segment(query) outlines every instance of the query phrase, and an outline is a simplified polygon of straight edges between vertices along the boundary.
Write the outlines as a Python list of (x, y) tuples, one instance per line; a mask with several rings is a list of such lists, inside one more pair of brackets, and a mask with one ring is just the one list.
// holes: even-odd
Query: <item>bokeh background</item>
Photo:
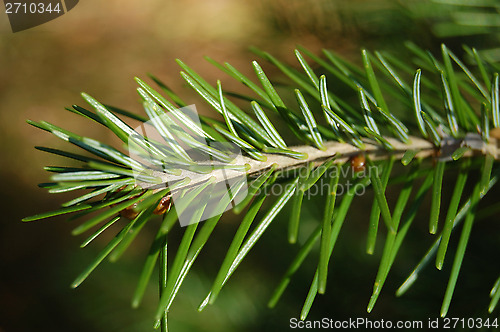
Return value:
[[(153, 73), (204, 113), (210, 111), (183, 83), (175, 59), (180, 58), (213, 83), (219, 78), (230, 91), (240, 88), (202, 58), (206, 55), (220, 61), (227, 61), (246, 74), (252, 75), (250, 62), (257, 57), (248, 48), (254, 46), (266, 50), (286, 62), (296, 64), (293, 54), (296, 45), (303, 45), (319, 55), (321, 48), (329, 48), (358, 63), (360, 48), (385, 49), (405, 57), (403, 41), (409, 39), (428, 49), (437, 50), (442, 41), (459, 54), (461, 43), (492, 50), (489, 55), (494, 59), (498, 36), (494, 26), (472, 33), (461, 33), (452, 16), (458, 9), (425, 1), (400, 2), (387, 0), (318, 0), (252, 0), (174, 1), (86, 0), (58, 19), (25, 31), (12, 33), (5, 13), (0, 13), (0, 178), (2, 185), (0, 196), (0, 332), (41, 331), (152, 331), (152, 317), (157, 301), (156, 286), (153, 280), (140, 309), (132, 309), (129, 303), (154, 231), (146, 229), (120, 262), (102, 264), (78, 290), (71, 290), (69, 284), (106, 242), (103, 238), (84, 250), (78, 249), (83, 237), (72, 237), (70, 233), (75, 224), (60, 218), (22, 224), (23, 217), (56, 208), (73, 196), (64, 194), (51, 195), (35, 185), (49, 179), (42, 166), (64, 164), (66, 160), (33, 149), (35, 145), (67, 149), (64, 142), (25, 123), (26, 119), (45, 120), (87, 136), (114, 143), (111, 132), (64, 110), (66, 106), (83, 103), (79, 93), (85, 91), (102, 102), (141, 113), (133, 77)], [(218, 228), (217, 241), (210, 241), (177, 299), (170, 314), (171, 331), (287, 331), (289, 318), (298, 316), (314, 271), (314, 260), (300, 270), (277, 308), (271, 311), (266, 308), (268, 298), (298, 247), (287, 245), (283, 231), (287, 216), (285, 211), (240, 268), (214, 305), (199, 314), (196, 309), (209, 287), (237, 225), (238, 218), (230, 214)], [(354, 209), (350, 214), (334, 256), (327, 295), (317, 297), (309, 318), (425, 319), (437, 316), (446, 285), (449, 267), (441, 274), (429, 268), (414, 288), (404, 298), (396, 299), (393, 294), (433, 240), (426, 232), (426, 216), (422, 213), (407, 246), (396, 263), (374, 312), (368, 316), (365, 311), (380, 257), (381, 246), (374, 258), (364, 254), (367, 209)], [(485, 316), (489, 289), (498, 274), (497, 260), (489, 248), (497, 248), (500, 239), (497, 225), (486, 222), (474, 230), (463, 270), (471, 273), (461, 275), (451, 311), (454, 316)], [(304, 204), (305, 225), (313, 226), (318, 221), (321, 199)], [(371, 194), (360, 197), (359, 207), (371, 204)], [(281, 77), (275, 68), (263, 65), (270, 77)]]

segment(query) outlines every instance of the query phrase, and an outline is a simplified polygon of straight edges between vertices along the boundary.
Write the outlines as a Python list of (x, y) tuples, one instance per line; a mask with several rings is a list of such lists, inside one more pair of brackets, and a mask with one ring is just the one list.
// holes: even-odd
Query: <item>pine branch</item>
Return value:
[[(182, 78), (220, 115), (221, 120), (203, 116), (196, 117), (181, 98), (154, 76), (153, 79), (172, 102), (140, 79), (136, 78), (146, 117), (103, 104), (87, 94), (81, 94), (94, 111), (76, 105), (68, 110), (107, 128), (121, 140), (127, 152), (45, 122), (27, 122), (85, 150), (93, 157), (46, 147), (40, 150), (82, 162), (82, 168), (48, 167), (53, 182), (40, 184), (54, 193), (85, 189), (90, 190), (63, 205), (62, 209), (23, 219), (29, 221), (75, 212), (73, 220), (96, 212), (72, 232), (77, 235), (102, 225), (81, 244), (83, 248), (121, 218), (128, 222), (73, 284), (76, 288), (107, 257), (115, 261), (126, 251), (143, 227), (157, 215), (163, 215), (163, 221), (151, 246), (132, 303), (138, 307), (158, 259), (160, 267), (160, 303), (156, 313), (157, 325), (166, 330), (166, 315), (199, 253), (210, 238), (219, 220), (229, 206), (239, 213), (248, 207), (210, 291), (200, 308), (213, 303), (227, 281), (286, 204), (292, 204), (292, 212), (288, 230), (289, 243), (295, 243), (300, 233), (302, 195), (325, 179), (331, 184), (323, 217), (301, 248), (269, 302), (271, 307), (277, 303), (293, 275), (312, 251), (315, 243), (320, 243), (317, 269), (300, 317), (305, 319), (317, 294), (326, 293), (328, 271), (335, 245), (356, 195), (355, 189), (349, 189), (341, 199), (336, 197), (341, 170), (354, 170), (352, 180), (357, 186), (373, 188), (375, 196), (368, 224), (367, 254), (373, 254), (380, 229), (379, 220), (381, 216), (387, 231), (383, 253), (367, 311), (373, 309), (403, 241), (427, 192), (431, 191), (430, 233), (437, 233), (443, 209), (447, 211), (442, 234), (398, 293), (402, 294), (437, 250), (436, 267), (442, 269), (450, 239), (459, 221), (466, 218), (442, 308), (442, 316), (447, 313), (457, 281), (474, 220), (479, 211), (476, 206), (499, 178), (499, 74), (488, 72), (480, 55), (474, 52), (482, 82), (447, 46), (442, 46), (441, 61), (413, 44), (407, 44), (421, 68), (416, 68), (385, 53), (362, 51), (363, 69), (329, 51), (324, 51), (324, 59), (302, 48), (295, 52), (302, 71), (285, 64), (266, 52), (253, 50), (260, 56), (282, 71), (292, 82), (279, 91), (256, 60), (252, 63), (259, 85), (229, 64), (207, 60), (249, 89), (253, 96), (224, 91), (219, 80), (213, 87), (181, 60)], [(166, 250), (169, 234), (177, 221), (189, 223), (174, 258), (167, 270)], [(460, 174), (448, 209), (441, 204), (443, 174), (457, 168)], [(468, 175), (479, 170), (480, 178), (467, 202), (459, 209)], [(285, 188), (265, 214), (260, 211), (269, 189), (278, 183)], [(390, 208), (386, 195), (386, 186), (397, 182), (404, 184), (395, 206)], [(410, 167), (406, 176), (399, 177), (390, 176), (395, 159)], [(327, 86), (327, 76), (352, 91), (339, 96)], [(409, 198), (417, 179), (425, 179), (417, 191), (414, 201), (410, 203)], [(134, 129), (118, 115), (140, 121), (141, 125)], [(312, 60), (324, 74), (318, 76), (302, 53)], [(234, 98), (250, 101), (247, 111), (239, 107)], [(438, 163), (436, 170), (424, 166), (424, 158)], [(498, 301), (498, 292), (492, 291), (491, 313)]]
[[(372, 141), (365, 140), (363, 151), (351, 144), (328, 141), (324, 142), (325, 150), (320, 150), (313, 146), (306, 145), (290, 147), (292, 151), (300, 153), (306, 157), (302, 160), (282, 155), (270, 154), (263, 154), (267, 160), (262, 161), (243, 156), (241, 162), (247, 166), (246, 174), (250, 177), (255, 177), (270, 169), (272, 165), (276, 165), (275, 171), (286, 171), (312, 164), (317, 167), (332, 157), (336, 157), (333, 162), (339, 164), (343, 164), (350, 161), (354, 157), (362, 153), (373, 160), (384, 160), (388, 158), (387, 151)], [(439, 159), (449, 161), (457, 159), (456, 154), (457, 149), (465, 148), (459, 157), (470, 157), (480, 154), (491, 156), (495, 159), (499, 159), (500, 153), (496, 139), (491, 139), (489, 143), (477, 143), (478, 135), (469, 135), (473, 138), (465, 139), (458, 139), (450, 137), (445, 137), (446, 146), (441, 147)], [(435, 156), (437, 150), (431, 142), (418, 137), (410, 136), (408, 145), (396, 139), (388, 137), (383, 138), (393, 147), (389, 155), (401, 161), (408, 152), (412, 152), (412, 159), (421, 159)], [(174, 191), (180, 191), (203, 183), (213, 176), (215, 184), (239, 177), (237, 173), (229, 176), (225, 170), (221, 168), (203, 176), (198, 176), (188, 183), (177, 187)], [(167, 182), (166, 178), (163, 174), (157, 173), (163, 184)]]

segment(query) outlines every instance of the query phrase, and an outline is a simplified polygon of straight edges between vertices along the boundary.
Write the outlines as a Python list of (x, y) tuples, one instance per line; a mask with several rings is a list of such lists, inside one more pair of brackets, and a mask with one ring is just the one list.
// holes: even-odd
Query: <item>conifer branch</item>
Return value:
[[(365, 163), (376, 170), (366, 177), (356, 172), (350, 180), (363, 188), (372, 187), (375, 195), (368, 226), (367, 254), (373, 254), (379, 231), (381, 216), (388, 234), (367, 311), (373, 310), (394, 261), (425, 195), (432, 190), (431, 233), (437, 233), (443, 209), (441, 193), (443, 174), (454, 168), (459, 168), (459, 180), (447, 213), (443, 232), (403, 287), (405, 291), (440, 246), (436, 266), (441, 270), (453, 230), (461, 219), (466, 220), (444, 300), (442, 314), (448, 313), (479, 202), (499, 179), (499, 141), (500, 136), (499, 77), (479, 54), (474, 53), (484, 85), (450, 49), (442, 44), (440, 60), (409, 42), (407, 46), (422, 68), (415, 68), (383, 52), (362, 52), (363, 67), (359, 68), (335, 53), (324, 50), (324, 59), (302, 48), (295, 51), (301, 71), (283, 63), (268, 53), (254, 50), (260, 56), (282, 71), (291, 83), (279, 91), (256, 60), (252, 64), (258, 84), (227, 63), (210, 62), (249, 89), (252, 95), (224, 92), (219, 80), (214, 87), (180, 59), (181, 76), (222, 119), (200, 116), (199, 121), (179, 108), (189, 105), (157, 78), (153, 79), (170, 100), (140, 79), (136, 78), (146, 117), (103, 104), (87, 94), (81, 94), (93, 110), (74, 105), (68, 110), (107, 128), (121, 140), (127, 152), (44, 121), (28, 123), (86, 151), (81, 154), (38, 146), (41, 151), (80, 161), (81, 167), (46, 167), (52, 173), (51, 182), (40, 184), (52, 193), (88, 190), (59, 209), (23, 219), (29, 221), (76, 212), (72, 219), (92, 215), (72, 232), (77, 235), (101, 225), (81, 246), (86, 246), (121, 218), (127, 220), (125, 225), (73, 284), (79, 286), (105, 258), (118, 259), (148, 222), (159, 214), (163, 221), (151, 246), (132, 302), (134, 307), (139, 305), (156, 264), (160, 264), (160, 303), (157, 309), (157, 323), (166, 326), (166, 315), (191, 267), (227, 208), (233, 204), (237, 214), (248, 207), (210, 291), (200, 309), (213, 302), (227, 281), (286, 204), (291, 204), (293, 213), (288, 228), (289, 243), (295, 243), (300, 233), (302, 196), (320, 181), (337, 184), (339, 180), (326, 171), (344, 168), (362, 169)], [(317, 294), (325, 294), (329, 262), (356, 193), (352, 187), (338, 200), (336, 187), (330, 188), (323, 218), (301, 247), (270, 300), (270, 306), (275, 306), (293, 275), (319, 242), (318, 266), (300, 317), (305, 319)], [(166, 244), (172, 228), (186, 211), (192, 213), (171, 265), (167, 270)], [(391, 173), (395, 159), (408, 167), (408, 174), (397, 179), (404, 185), (394, 208), (387, 203), (386, 188), (395, 178)], [(264, 214), (261, 208), (265, 200), (271, 199), (264, 193), (279, 180), (286, 187)], [(471, 195), (464, 192), (467, 175), (479, 171), (480, 179)], [(344, 85), (351, 93), (337, 94), (328, 87), (328, 81)], [(228, 188), (216, 189), (224, 196), (208, 203), (218, 184), (231, 183)], [(423, 158), (439, 162), (438, 170), (423, 167)], [(419, 178), (424, 178), (412, 203), (408, 199)], [(140, 121), (141, 125), (134, 130), (122, 117)], [(323, 74), (318, 76), (302, 53), (312, 60)], [(499, 294), (494, 292), (490, 312), (495, 309)], [(246, 109), (239, 107), (234, 98), (249, 102)], [(182, 197), (182, 202), (171, 204), (171, 197)], [(245, 192), (242, 176), (249, 184)], [(300, 175), (288, 170), (303, 169)], [(236, 203), (242, 191), (247, 195)], [(158, 136), (148, 135), (151, 128)], [(462, 197), (467, 202), (459, 208)]]

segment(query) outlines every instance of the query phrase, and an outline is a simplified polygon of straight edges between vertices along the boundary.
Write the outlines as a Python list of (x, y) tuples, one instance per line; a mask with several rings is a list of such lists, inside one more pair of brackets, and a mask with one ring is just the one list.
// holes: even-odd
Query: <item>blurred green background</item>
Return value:
[[(420, 7), (415, 10), (416, 1), (409, 1), (403, 6), (398, 1), (272, 0), (160, 1), (86, 0), (58, 19), (25, 31), (12, 34), (6, 14), (0, 13), (0, 175), (4, 188), (1, 192), (2, 215), (0, 225), (0, 332), (45, 331), (151, 331), (153, 312), (157, 303), (156, 284), (152, 282), (142, 306), (134, 311), (129, 303), (155, 228), (146, 229), (120, 262), (103, 264), (78, 290), (70, 290), (69, 284), (106, 242), (104, 238), (83, 250), (78, 249), (83, 237), (74, 238), (69, 234), (75, 224), (60, 218), (22, 224), (23, 217), (56, 208), (72, 194), (50, 195), (35, 185), (48, 180), (48, 174), (42, 170), (43, 165), (64, 165), (66, 160), (35, 150), (34, 145), (68, 149), (65, 143), (24, 123), (26, 119), (45, 120), (90, 137), (115, 143), (110, 131), (63, 110), (67, 106), (83, 103), (78, 93), (84, 91), (103, 102), (142, 113), (135, 89), (134, 76), (145, 77), (148, 72), (155, 74), (205, 114), (210, 111), (183, 83), (174, 59), (179, 57), (213, 84), (219, 77), (229, 90), (242, 89), (203, 59), (206, 54), (219, 61), (227, 61), (246, 74), (252, 75), (250, 62), (256, 57), (247, 49), (251, 46), (262, 48), (288, 63), (295, 63), (293, 50), (298, 43), (319, 54), (321, 48), (329, 48), (358, 63), (361, 47), (389, 49), (404, 56), (403, 40), (409, 39), (426, 48), (436, 50), (443, 39), (458, 54), (463, 41), (478, 47), (495, 45), (498, 36), (489, 30), (481, 35), (435, 35), (435, 23), (451, 22), (447, 15), (454, 10), (444, 6), (439, 14), (424, 15)], [(199, 313), (195, 310), (205, 295), (240, 220), (229, 212), (207, 246), (182, 289), (170, 314), (171, 331), (287, 331), (290, 318), (298, 316), (314, 272), (315, 259), (311, 259), (299, 272), (275, 310), (267, 310), (266, 301), (299, 247), (287, 245), (283, 231), (287, 216), (286, 210), (252, 252), (222, 293), (216, 304)], [(382, 248), (372, 258), (364, 253), (368, 209), (353, 209), (335, 251), (326, 295), (317, 297), (309, 318), (329, 317), (336, 319), (367, 317), (374, 319), (425, 319), (437, 316), (447, 280), (449, 263), (442, 274), (428, 268), (416, 285), (404, 298), (397, 299), (392, 295), (434, 239), (427, 232), (426, 215), (422, 214), (396, 263), (374, 312), (368, 316), (366, 309)], [(490, 250), (499, 246), (498, 223), (484, 222), (474, 230), (451, 310), (453, 316), (485, 316), (489, 290), (498, 274), (498, 260)], [(313, 227), (318, 221), (321, 199), (305, 203), (303, 210), (306, 228)], [(368, 193), (357, 202), (360, 207), (371, 203), (372, 195)], [(263, 66), (270, 76), (279, 75), (275, 68)]]

